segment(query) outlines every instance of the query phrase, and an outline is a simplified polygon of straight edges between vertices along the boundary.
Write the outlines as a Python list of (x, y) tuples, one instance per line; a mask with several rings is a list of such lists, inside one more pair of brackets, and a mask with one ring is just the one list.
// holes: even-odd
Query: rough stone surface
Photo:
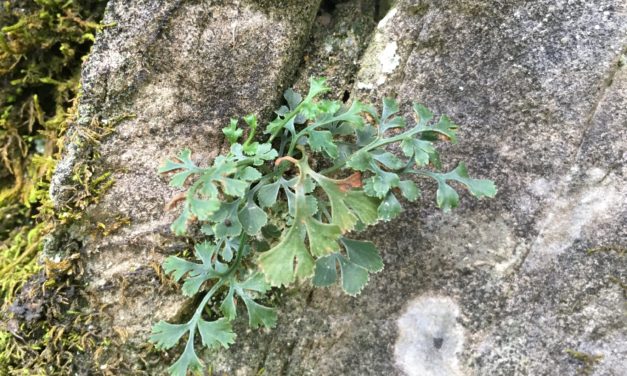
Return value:
[[(237, 322), (238, 343), (229, 350), (203, 354), (218, 374), (255, 375), (263, 369), (266, 375), (579, 375), (587, 365), (567, 353), (567, 349), (603, 358), (590, 368), (593, 375), (623, 375), (627, 369), (627, 338), (625, 327), (625, 301), (627, 229), (627, 3), (620, 0), (577, 1), (400, 0), (380, 19), (355, 75), (351, 98), (376, 101), (384, 95), (397, 95), (406, 107), (415, 99), (439, 113), (449, 114), (462, 128), (458, 145), (442, 145), (447, 168), (464, 159), (475, 177), (495, 179), (500, 190), (496, 199), (478, 202), (464, 193), (461, 207), (451, 214), (440, 213), (433, 205), (434, 188), (429, 182), (422, 182), (423, 202), (408, 206), (401, 219), (374, 227), (362, 236), (374, 240), (382, 252), (387, 269), (374, 277), (358, 299), (343, 295), (338, 288), (316, 290), (303, 286), (282, 292), (278, 327), (270, 331), (250, 331), (243, 321)], [(104, 165), (115, 172), (117, 183), (90, 212), (96, 218), (124, 215), (132, 219), (131, 226), (108, 238), (90, 236), (81, 239), (94, 292), (119, 315), (117, 324), (137, 334), (148, 328), (146, 322), (176, 314), (176, 307), (144, 279), (136, 280), (130, 303), (115, 287), (167, 253), (183, 248), (167, 234), (172, 215), (163, 215), (163, 205), (174, 193), (153, 174), (160, 161), (185, 145), (192, 145), (200, 160), (216, 154), (222, 146), (218, 128), (230, 116), (253, 111), (267, 112), (298, 65), (300, 48), (316, 10), (316, 1), (265, 10), (252, 1), (226, 5), (145, 1), (129, 7), (112, 0), (106, 17), (119, 23), (100, 37), (84, 73), (83, 124), (97, 114), (109, 119), (130, 111), (138, 117), (122, 122), (100, 148)], [(316, 57), (300, 72), (317, 72), (327, 44), (318, 42), (309, 55)], [(358, 48), (337, 60), (338, 88), (347, 86), (345, 57), (362, 55)], [(72, 164), (72, 148), (57, 174), (57, 197), (62, 197), (63, 178)], [(331, 20), (329, 25), (354, 25), (349, 21)]]
[[(230, 117), (253, 113), (266, 117), (280, 98), (280, 93), (291, 82), (300, 61), (305, 42), (320, 1), (283, 1), (270, 5), (255, 1), (214, 1), (210, 2), (145, 0), (141, 1), (109, 1), (103, 23), (116, 25), (107, 28), (100, 34), (83, 72), (82, 83), (83, 89), (77, 124), (73, 127), (66, 155), (58, 166), (51, 191), (59, 207), (71, 199), (74, 188), (70, 178), (81, 159), (86, 157), (84, 133), (108, 122), (115, 130), (93, 147), (101, 157), (95, 161), (95, 170), (112, 172), (116, 183), (100, 199), (98, 204), (88, 207), (83, 221), (68, 230), (72, 238), (80, 244), (88, 293), (94, 298), (89, 304), (112, 317), (111, 325), (140, 344), (145, 342), (152, 323), (159, 319), (171, 319), (181, 308), (181, 296), (163, 291), (156, 272), (165, 256), (186, 249), (186, 244), (174, 239), (168, 228), (176, 213), (166, 213), (163, 208), (177, 192), (167, 186), (167, 180), (156, 175), (158, 167), (185, 147), (191, 147), (194, 160), (204, 163), (221, 151), (224, 139), (220, 129), (227, 124)], [(96, 228), (99, 222), (105, 230), (123, 219), (131, 223), (106, 236)], [(116, 121), (127, 114), (133, 115), (130, 120)], [(66, 233), (55, 244), (68, 241)]]

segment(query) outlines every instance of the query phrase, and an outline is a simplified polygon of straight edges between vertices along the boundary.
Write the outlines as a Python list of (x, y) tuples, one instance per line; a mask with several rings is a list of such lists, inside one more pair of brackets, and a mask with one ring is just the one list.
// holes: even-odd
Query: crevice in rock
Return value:
[(347, 101), (360, 66), (361, 57), (367, 48), (377, 21), (377, 1), (371, 0), (325, 0), (321, 4), (310, 34), (309, 42), (305, 50), (293, 87), (299, 92), (306, 92), (308, 85), (308, 78), (312, 76), (327, 78), (327, 84), (332, 88), (330, 95), (335, 99)]
[(615, 59), (610, 70), (604, 79), (603, 79), (596, 99), (588, 112), (589, 115), (583, 125), (584, 129), (576, 153), (573, 158), (573, 166), (579, 158), (581, 153), (581, 151), (593, 122), (594, 118), (598, 111), (600, 105), (604, 100), (608, 91), (614, 82), (615, 77), (620, 70), (625, 68), (625, 64), (623, 61), (627, 56), (627, 46), (624, 46), (623, 50)]
[[(581, 158), (582, 151), (589, 134), (593, 128), (594, 121), (601, 105), (604, 101), (615, 80), (616, 76), (621, 69), (625, 69), (625, 65), (622, 61), (627, 54), (627, 46), (616, 58), (612, 64), (610, 69), (601, 82), (599, 91), (588, 112), (589, 114), (582, 125), (583, 129), (579, 143), (571, 162), (565, 172), (566, 178), (558, 188), (555, 198), (555, 202), (543, 215), (543, 224), (529, 246), (521, 257), (517, 265), (513, 266), (513, 272), (518, 273), (526, 262), (529, 256), (547, 234), (547, 229), (551, 228), (552, 223), (549, 219), (559, 212), (564, 210), (562, 198), (569, 194), (569, 189), (572, 189), (571, 178), (573, 168), (576, 167)], [(595, 184), (599, 184), (610, 174), (611, 170), (609, 170), (604, 177)]]
[(385, 17), (385, 16), (394, 4), (396, 0), (377, 0), (379, 1), (375, 1), (375, 21), (379, 21)]

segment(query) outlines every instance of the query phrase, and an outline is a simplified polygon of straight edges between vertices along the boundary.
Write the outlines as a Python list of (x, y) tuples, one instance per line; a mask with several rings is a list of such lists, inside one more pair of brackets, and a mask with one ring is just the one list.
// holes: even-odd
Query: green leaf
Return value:
[(254, 114), (250, 114), (245, 116), (244, 115), (244, 120), (251, 129), (252, 131), (256, 130), (257, 126), (257, 118)]
[(493, 181), (482, 179), (474, 179), (469, 177), (465, 163), (460, 163), (456, 169), (445, 175), (447, 179), (455, 180), (463, 184), (467, 187), (471, 194), (479, 198), (486, 197), (493, 197), (497, 194), (497, 189)]
[(291, 88), (288, 88), (284, 93), (284, 97), (288, 104), (289, 108), (289, 110), (293, 110), (302, 102), (302, 98), (301, 95), (296, 92)]
[(245, 296), (242, 296), (242, 300), (243, 300), (246, 306), (249, 319), (249, 326), (252, 328), (257, 328), (263, 326), (269, 328), (276, 326), (277, 316), (275, 310), (271, 308), (261, 305), (257, 303), (251, 299)]
[(363, 128), (365, 123), (361, 113), (364, 112), (366, 106), (358, 101), (354, 101), (351, 105), (345, 112), (338, 114), (333, 117), (333, 122), (344, 122), (349, 123), (357, 127), (358, 129)]
[(171, 225), (171, 229), (174, 234), (178, 236), (181, 236), (185, 234), (187, 229), (187, 223), (190, 218), (191, 213), (190, 212), (188, 205), (185, 205), (181, 213), (177, 218)]
[(169, 349), (175, 346), (184, 334), (190, 330), (187, 324), (171, 324), (164, 321), (160, 321), (152, 327), (152, 331), (149, 340), (159, 349)]
[(196, 354), (194, 348), (193, 341), (188, 341), (188, 342), (182, 355), (178, 359), (172, 366), (168, 368), (169, 371), (172, 376), (186, 376), (188, 369), (194, 370), (202, 367), (202, 364)]
[(389, 192), (379, 206), (378, 211), (379, 218), (385, 221), (389, 221), (395, 218), (401, 213), (402, 209), (401, 205), (392, 192)]
[(178, 162), (174, 161), (167, 161), (165, 165), (159, 169), (160, 174), (161, 173), (169, 172), (177, 170), (182, 170), (172, 176), (170, 182), (170, 186), (179, 188), (183, 186), (187, 178), (193, 174), (199, 172), (198, 168), (191, 159), (191, 151), (188, 149), (183, 149), (177, 157)]
[(315, 256), (318, 257), (326, 255), (338, 250), (339, 248), (337, 241), (341, 235), (341, 231), (339, 227), (335, 225), (322, 223), (314, 219), (308, 219), (305, 223), (311, 253)]
[(252, 236), (257, 235), (260, 231), (262, 227), (266, 225), (268, 218), (265, 212), (251, 201), (247, 201), (249, 202), (240, 210), (239, 215), (239, 219), (245, 232)]
[(405, 163), (393, 154), (388, 152), (382, 152), (384, 153), (373, 155), (374, 159), (381, 163), (388, 168), (394, 170), (400, 169), (404, 167)]
[(245, 181), (250, 182), (256, 181), (262, 178), (262, 175), (258, 170), (253, 167), (249, 166), (248, 166), (243, 169), (237, 172), (235, 176), (236, 178), (237, 179)]
[(235, 179), (227, 178), (223, 178), (221, 181), (224, 192), (228, 195), (236, 197), (242, 197), (245, 195), (246, 191), (250, 184), (249, 182), (244, 181)]
[(280, 183), (278, 180), (277, 182), (270, 184), (265, 185), (258, 190), (257, 196), (259, 203), (262, 207), (269, 207), (273, 206), (276, 202), (278, 193), (280, 187)]
[(395, 99), (391, 98), (383, 98), (383, 108), (381, 120), (379, 126), (380, 130), (380, 134), (382, 134), (388, 130), (394, 128), (400, 128), (405, 127), (405, 122), (403, 118), (399, 117), (392, 117), (392, 115), (398, 113), (399, 109), (398, 104)]
[(371, 154), (367, 152), (363, 151), (359, 151), (354, 153), (347, 162), (347, 166), (356, 170), (361, 171), (365, 171), (369, 170), (373, 159)]
[(384, 268), (383, 261), (374, 243), (367, 241), (362, 241), (345, 238), (341, 238), (341, 242), (344, 246), (351, 262), (371, 272), (379, 272)]
[(445, 212), (447, 212), (451, 209), (457, 207), (459, 203), (459, 197), (456, 191), (443, 180), (438, 180), (438, 189), (436, 194), (436, 198), (437, 206)]
[(351, 261), (344, 257), (338, 257), (342, 276), (342, 289), (349, 295), (354, 296), (358, 295), (368, 282), (368, 271), (351, 262)]
[(419, 189), (413, 181), (408, 180), (404, 180), (399, 182), (399, 187), (403, 196), (407, 199), (412, 202), (416, 200), (420, 197), (420, 191)]
[(458, 126), (452, 122), (448, 116), (442, 115), (437, 123), (431, 129), (449, 138), (452, 143), (456, 143), (457, 141), (456, 134)]
[(220, 306), (220, 309), (226, 318), (232, 320), (237, 316), (236, 305), (234, 299), (235, 288), (232, 285)]
[(164, 272), (167, 274), (171, 274), (175, 282), (178, 282), (186, 273), (197, 271), (199, 265), (195, 263), (185, 260), (175, 256), (170, 256), (166, 258), (163, 264)]
[(278, 244), (268, 251), (261, 254), (258, 258), (258, 264), (265, 276), (266, 280), (273, 286), (286, 286), (294, 282), (297, 277), (303, 279), (309, 277), (313, 272), (313, 267), (314, 261), (312, 257), (305, 246), (304, 241), (301, 237), (301, 225), (297, 224), (291, 227), (286, 235)]
[(272, 145), (268, 143), (260, 144), (259, 145), (254, 155), (254, 165), (256, 166), (263, 165), (264, 161), (268, 161), (276, 159), (278, 155), (278, 152), (272, 148)]
[(394, 98), (384, 97), (383, 99), (382, 120), (383, 121), (387, 120), (390, 116), (399, 112), (399, 107), (397, 102)]
[(159, 173), (163, 173), (168, 172), (179, 169), (184, 169), (193, 170), (197, 167), (191, 159), (191, 153), (190, 149), (186, 148), (181, 151), (177, 157), (180, 162), (172, 161), (168, 160), (164, 166), (159, 169)]
[(369, 276), (369, 272), (380, 272), (383, 268), (383, 262), (375, 246), (370, 242), (365, 242), (342, 238), (341, 241), (347, 251), (347, 258), (339, 253), (336, 253), (317, 259), (315, 273), (312, 282), (315, 286), (322, 287), (334, 284), (337, 280), (337, 264), (339, 264), (343, 290), (348, 294), (354, 296), (358, 294), (367, 283)]
[(433, 113), (426, 107), (423, 105), (418, 103), (414, 103), (413, 105), (413, 109), (415, 114), (418, 119), (418, 127), (422, 127), (426, 126), (433, 117)]
[(401, 148), (405, 156), (409, 157), (414, 159), (417, 166), (423, 166), (428, 164), (430, 159), (431, 154), (435, 153), (435, 149), (431, 142), (427, 141), (410, 138), (405, 138), (401, 143)]
[(329, 157), (333, 158), (337, 158), (338, 154), (338, 150), (337, 147), (333, 141), (333, 136), (331, 132), (327, 131), (311, 131), (307, 134), (309, 135), (308, 142), (313, 151), (319, 152), (324, 151)]
[(264, 293), (271, 289), (270, 285), (266, 282), (262, 273), (257, 272), (252, 275), (243, 282), (238, 282), (237, 287), (242, 290), (248, 290), (260, 293)]
[(367, 225), (375, 224), (378, 220), (378, 208), (380, 204), (380, 200), (369, 196), (360, 190), (353, 190), (348, 192), (344, 200), (346, 204), (357, 216), (361, 222)]
[(215, 237), (218, 238), (235, 237), (241, 234), (242, 229), (242, 225), (239, 219), (238, 212), (238, 207), (239, 201), (237, 200), (230, 203), (223, 203), (219, 211), (214, 214), (212, 220), (220, 223), (217, 223), (214, 229)]
[(333, 254), (325, 257), (322, 257), (316, 260), (315, 272), (314, 276), (312, 280), (313, 285), (319, 287), (324, 287), (329, 286), (333, 284), (337, 281), (337, 255)]
[(200, 289), (203, 283), (209, 279), (208, 273), (204, 272), (203, 273), (196, 275), (188, 277), (184, 282), (181, 288), (182, 294), (189, 297), (193, 297)]
[(188, 177), (192, 175), (193, 171), (186, 170), (175, 174), (171, 177), (169, 185), (176, 188), (182, 188), (185, 183)]
[(375, 222), (372, 213), (373, 209), (377, 204), (377, 200), (366, 199), (362, 191), (354, 191), (350, 189), (352, 181), (350, 177), (343, 180), (337, 180), (331, 179), (319, 174), (311, 172), (311, 175), (320, 185), (325, 192), (331, 204), (332, 220), (332, 224), (337, 225), (343, 233), (354, 229), (358, 219), (367, 224), (371, 224)]
[(438, 183), (438, 189), (436, 195), (436, 201), (439, 208), (446, 212), (459, 205), (459, 196), (455, 190), (446, 182), (449, 180), (454, 180), (464, 185), (469, 190), (471, 194), (479, 198), (486, 197), (494, 197), (497, 192), (496, 187), (492, 181), (481, 179), (474, 179), (469, 177), (465, 164), (460, 163), (456, 169), (447, 173), (438, 173), (419, 171), (418, 173), (434, 178)]
[[(271, 249), (259, 255), (258, 263), (268, 283), (273, 286), (287, 285), (293, 282), (296, 278), (303, 279), (310, 277), (313, 273), (314, 260), (312, 256), (326, 254), (338, 247), (335, 243), (343, 230), (336, 222), (338, 222), (337, 207), (338, 203), (346, 207), (345, 216), (348, 212), (351, 217), (345, 217), (352, 223), (343, 223), (352, 228), (357, 220), (356, 216), (348, 210), (341, 198), (335, 197), (327, 192), (331, 201), (333, 218), (332, 223), (326, 224), (312, 218), (313, 211), (317, 209), (317, 204), (306, 196), (307, 186), (312, 184), (307, 182), (308, 174), (322, 185), (321, 179), (326, 179), (328, 187), (345, 197), (345, 193), (329, 179), (314, 173), (306, 164), (306, 160), (302, 160), (299, 166), (301, 173), (294, 187), (295, 191), (292, 205), (294, 206), (294, 218), (292, 226), (288, 229), (286, 235)], [(305, 233), (309, 239), (309, 251), (305, 243)], [(336, 208), (332, 207), (335, 200)], [(290, 191), (286, 186), (286, 192)], [(340, 222), (346, 220), (341, 218)]]
[(220, 308), (226, 317), (231, 320), (235, 318), (236, 314), (236, 310), (234, 296), (235, 292), (240, 297), (246, 306), (249, 318), (249, 324), (253, 329), (260, 326), (273, 327), (276, 323), (277, 316), (274, 309), (269, 307), (264, 306), (255, 302), (249, 291), (256, 293), (264, 293), (269, 290), (270, 286), (265, 282), (263, 274), (259, 273), (255, 273), (246, 280), (242, 282), (237, 281), (233, 281), (227, 295), (223, 301)]
[(220, 205), (220, 201), (216, 199), (208, 199), (204, 200), (193, 197), (189, 201), (189, 206), (191, 213), (195, 215), (199, 220), (208, 220), (209, 216), (219, 209)]
[(309, 86), (309, 91), (305, 100), (306, 101), (310, 100), (322, 93), (329, 91), (330, 89), (326, 84), (326, 78), (317, 78), (311, 77), (309, 80), (310, 88)]
[(258, 150), (259, 144), (258, 142), (253, 142), (242, 146), (244, 147), (243, 148), (243, 153), (248, 156), (254, 156)]
[(232, 118), (228, 127), (223, 128), (222, 131), (226, 137), (230, 144), (232, 144), (236, 143), (238, 139), (242, 136), (243, 132), (243, 130), (237, 128), (238, 119), (236, 118)]
[(234, 343), (236, 336), (229, 321), (224, 318), (220, 318), (220, 319), (210, 322), (200, 319), (198, 323), (198, 329), (201, 335), (203, 345), (209, 348), (216, 348), (220, 346), (227, 348)]
[(211, 266), (214, 261), (214, 257), (216, 253), (216, 245), (207, 241), (202, 241), (204, 242), (197, 243), (194, 248), (196, 257), (201, 260), (203, 264), (207, 266)]
[(400, 180), (397, 174), (388, 172), (382, 170), (375, 167), (376, 175), (366, 180), (364, 186), (364, 190), (367, 194), (375, 197), (382, 198), (393, 188), (398, 186)]

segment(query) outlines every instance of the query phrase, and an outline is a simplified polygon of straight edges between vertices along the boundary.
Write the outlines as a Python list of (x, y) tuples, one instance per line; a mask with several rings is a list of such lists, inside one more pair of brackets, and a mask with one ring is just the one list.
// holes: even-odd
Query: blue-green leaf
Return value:
[(186, 376), (188, 369), (195, 370), (201, 368), (202, 364), (196, 354), (194, 350), (194, 346), (192, 341), (188, 341), (188, 342), (182, 355), (178, 359), (172, 366), (168, 368), (169, 371), (172, 376)]
[(244, 231), (248, 234), (252, 236), (257, 235), (260, 231), (262, 227), (266, 225), (268, 218), (265, 212), (251, 201), (247, 201), (249, 202), (240, 210), (239, 215), (239, 219), (243, 227)]
[(169, 349), (175, 346), (184, 334), (188, 332), (189, 328), (187, 324), (171, 324), (164, 321), (159, 321), (157, 324), (153, 325), (151, 334), (149, 339), (158, 349)]
[(422, 127), (426, 126), (433, 117), (433, 114), (428, 108), (423, 105), (418, 103), (414, 103), (413, 105), (413, 109), (418, 121), (418, 127)]
[(170, 256), (166, 258), (163, 264), (164, 272), (167, 274), (171, 274), (175, 282), (177, 282), (186, 274), (190, 272), (198, 270), (198, 264), (191, 262), (175, 256)]
[(328, 131), (311, 131), (307, 134), (309, 135), (308, 142), (313, 151), (319, 152), (324, 151), (329, 157), (333, 158), (337, 158), (338, 154), (338, 150), (336, 145), (333, 141), (333, 135)]
[(215, 348), (221, 346), (225, 348), (228, 348), (230, 344), (234, 343), (236, 336), (229, 321), (223, 317), (217, 320), (210, 322), (200, 319), (198, 323), (198, 329), (201, 335), (203, 345), (210, 348)]
[(189, 201), (189, 206), (191, 213), (195, 215), (199, 220), (208, 220), (209, 216), (219, 209), (220, 205), (220, 200), (212, 198), (208, 199), (200, 199), (193, 196)]
[(399, 187), (403, 196), (407, 199), (412, 202), (416, 200), (420, 197), (420, 190), (413, 181), (408, 180), (404, 180), (399, 182)]
[(252, 328), (257, 328), (263, 326), (268, 328), (275, 327), (277, 319), (276, 311), (272, 308), (261, 305), (257, 303), (253, 300), (246, 296), (242, 296), (242, 300), (243, 300), (247, 309), (249, 320), (249, 326)]
[(392, 192), (389, 192), (381, 203), (378, 209), (378, 213), (380, 218), (385, 221), (389, 221), (395, 218), (401, 213), (402, 209), (401, 205)]
[(436, 197), (437, 206), (444, 211), (447, 212), (451, 209), (457, 207), (459, 203), (459, 196), (456, 191), (443, 180), (438, 180), (438, 187)]
[(351, 262), (371, 272), (379, 272), (384, 268), (383, 261), (374, 243), (367, 241), (362, 241), (345, 238), (341, 238), (341, 242), (344, 246), (347, 252), (348, 257)]
[(277, 199), (278, 192), (280, 187), (280, 182), (278, 181), (273, 183), (265, 185), (258, 190), (257, 196), (259, 203), (262, 207), (270, 207), (274, 205)]
[(341, 276), (341, 282), (343, 290), (348, 294), (354, 296), (358, 294), (366, 284), (369, 277), (369, 273), (375, 273), (383, 270), (383, 262), (375, 246), (370, 242), (366, 242), (342, 238), (341, 241), (347, 252), (347, 257), (338, 252), (318, 259), (316, 262), (315, 274), (311, 282), (316, 286), (322, 287), (334, 284), (337, 280), (337, 265), (339, 264)]

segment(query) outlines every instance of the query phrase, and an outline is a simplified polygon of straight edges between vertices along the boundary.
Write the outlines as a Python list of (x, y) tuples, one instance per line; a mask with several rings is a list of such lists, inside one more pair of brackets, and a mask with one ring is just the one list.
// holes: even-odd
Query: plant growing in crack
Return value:
[[(175, 234), (184, 235), (190, 222), (197, 221), (206, 239), (194, 246), (194, 261), (172, 256), (164, 262), (164, 270), (177, 281), (183, 280), (182, 293), (189, 297), (204, 294), (194, 314), (188, 322), (176, 325), (162, 321), (154, 325), (150, 339), (160, 349), (172, 349), (186, 334), (187, 340), (183, 353), (169, 369), (172, 375), (185, 375), (188, 369), (200, 368), (202, 364), (195, 351), (197, 335), (204, 347), (228, 347), (236, 340), (231, 323), (237, 316), (237, 305), (244, 303), (250, 327), (273, 327), (278, 319), (275, 310), (261, 303), (269, 289), (308, 280), (316, 286), (329, 286), (339, 282), (346, 293), (355, 296), (363, 289), (371, 274), (383, 270), (382, 259), (373, 242), (353, 239), (349, 235), (381, 221), (390, 221), (401, 213), (400, 195), (409, 201), (416, 201), (421, 193), (411, 177), (426, 177), (435, 180), (438, 185), (436, 200), (438, 206), (445, 211), (458, 206), (459, 196), (449, 182), (454, 181), (465, 187), (476, 197), (493, 197), (497, 191), (492, 181), (470, 178), (463, 162), (450, 172), (441, 172), (441, 163), (434, 144), (438, 141), (456, 142), (457, 127), (446, 115), (433, 122), (433, 114), (421, 104), (412, 105), (416, 124), (408, 128), (395, 100), (385, 98), (381, 114), (374, 107), (355, 101), (349, 108), (336, 101), (317, 99), (328, 90), (325, 79), (312, 79), (305, 99), (289, 88), (284, 95), (287, 105), (278, 109), (276, 118), (264, 128), (265, 142), (256, 142), (259, 126), (254, 114), (243, 117), (249, 129), (247, 138), (240, 144), (244, 132), (235, 118), (223, 131), (231, 146), (228, 155), (216, 157), (210, 167), (200, 167), (192, 161), (190, 151), (186, 149), (160, 169), (160, 173), (172, 173), (170, 184), (178, 189), (190, 184), (183, 197), (181, 213), (171, 226)], [(401, 147), (398, 155), (385, 150), (390, 144)]]

